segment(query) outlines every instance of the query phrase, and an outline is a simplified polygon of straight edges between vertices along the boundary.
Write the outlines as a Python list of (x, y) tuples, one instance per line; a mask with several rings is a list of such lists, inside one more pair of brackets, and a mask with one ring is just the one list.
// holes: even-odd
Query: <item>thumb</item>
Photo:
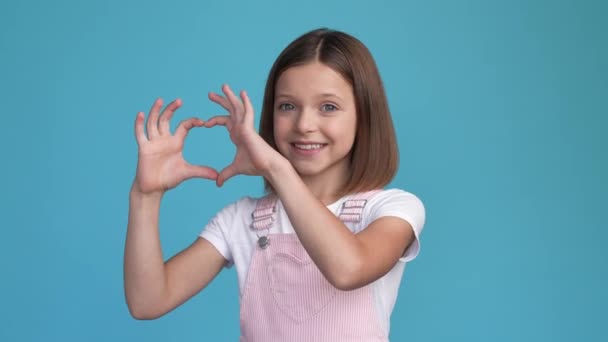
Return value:
[(230, 164), (230, 165), (223, 169), (219, 174), (216, 181), (217, 186), (220, 187), (230, 178), (238, 174), (238, 171), (234, 165), (235, 164)]
[(185, 172), (185, 179), (196, 178), (203, 178), (212, 180), (216, 180), (218, 176), (218, 172), (214, 169), (209, 167), (204, 166), (192, 165), (188, 165)]

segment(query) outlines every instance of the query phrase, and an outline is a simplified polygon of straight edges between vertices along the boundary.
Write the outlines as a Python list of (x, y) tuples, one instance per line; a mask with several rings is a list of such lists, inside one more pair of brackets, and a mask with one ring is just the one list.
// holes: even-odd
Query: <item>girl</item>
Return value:
[[(240, 92), (240, 100), (226, 84), (222, 94), (210, 93), (209, 98), (224, 108), (229, 115), (214, 117), (206, 121), (193, 117), (181, 122), (172, 136), (168, 124), (181, 102), (178, 98), (161, 112), (162, 102), (159, 98), (150, 111), (144, 133), (144, 113), (137, 113), (135, 133), (139, 148), (137, 172), (130, 194), (130, 205), (124, 264), (126, 300), (131, 314), (137, 319), (152, 319), (164, 315), (204, 288), (223, 268), (235, 265), (239, 280), (241, 341), (388, 341), (390, 317), (406, 262), (415, 258), (419, 250), (418, 238), (425, 221), (425, 209), (417, 196), (398, 189), (380, 190), (392, 180), (397, 169), (398, 155), (395, 135), (383, 86), (374, 61), (366, 47), (354, 37), (341, 32), (319, 29), (299, 37), (282, 52), (271, 69), (264, 95), (259, 136), (254, 127), (254, 110), (246, 92)], [(194, 243), (164, 264), (158, 230), (159, 207), (163, 193), (193, 176), (215, 180), (218, 186), (237, 174), (263, 176), (268, 195), (260, 199), (245, 197), (221, 210), (208, 224)], [(225, 125), (237, 150), (233, 162), (219, 173), (209, 167), (189, 165), (182, 157), (183, 141), (192, 127)]]

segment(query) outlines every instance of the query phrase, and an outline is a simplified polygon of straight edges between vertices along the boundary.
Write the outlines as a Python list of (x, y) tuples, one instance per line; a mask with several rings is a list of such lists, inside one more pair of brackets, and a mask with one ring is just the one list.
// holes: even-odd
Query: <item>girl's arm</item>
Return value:
[(158, 225), (159, 211), (161, 196), (143, 194), (136, 189), (135, 184), (130, 193), (129, 219), (124, 256), (124, 284), (127, 305), (132, 316), (138, 319), (152, 319), (157, 318), (172, 310), (203, 289), (221, 270), (225, 262), (224, 258), (207, 240), (199, 238), (191, 245), (166, 262), (163, 261)]
[(280, 198), (290, 220), (303, 246), (328, 281), (337, 288), (343, 290), (352, 290), (366, 285), (385, 275), (396, 263), (414, 239), (413, 229), (407, 221), (396, 217), (383, 217), (372, 222), (368, 227), (358, 234), (352, 233), (322, 202), (317, 199), (303, 182), (290, 163), (285, 160), (275, 165), (269, 170), (267, 178)]
[(169, 121), (174, 112), (181, 104), (181, 100), (174, 101), (159, 115), (163, 103), (159, 98), (151, 109), (147, 124), (147, 132), (144, 134), (144, 113), (138, 113), (135, 125), (135, 133), (138, 144), (138, 161), (136, 177), (130, 192), (128, 225), (124, 256), (124, 283), (126, 302), (133, 317), (140, 319), (150, 319), (159, 317), (176, 307), (206, 286), (218, 274), (225, 262), (223, 256), (206, 240), (200, 239), (165, 263), (163, 259), (158, 227), (160, 203), (164, 192), (176, 186), (186, 179), (194, 177), (217, 179), (217, 171), (206, 167), (191, 165), (184, 161), (182, 155), (183, 143), (188, 131), (193, 127), (204, 125), (200, 119), (192, 118), (184, 121), (178, 126), (174, 135), (169, 132)]

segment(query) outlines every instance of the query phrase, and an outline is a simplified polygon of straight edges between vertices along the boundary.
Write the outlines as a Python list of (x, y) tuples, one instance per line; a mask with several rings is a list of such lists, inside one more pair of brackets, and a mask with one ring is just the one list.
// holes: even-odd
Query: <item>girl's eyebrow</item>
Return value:
[(332, 93), (323, 93), (318, 96), (320, 97), (325, 97), (323, 98), (332, 97), (336, 98), (341, 101), (342, 101), (342, 98), (336, 94)]
[[(333, 97), (341, 101), (343, 101), (343, 99), (339, 96), (337, 94), (331, 93), (322, 93), (318, 95), (317, 94), (317, 98), (324, 98)], [(274, 97), (277, 98), (285, 98), (296, 99), (297, 97), (298, 96), (294, 96), (287, 93), (279, 93)]]
[(290, 95), (285, 93), (279, 93), (275, 95), (275, 98), (279, 98), (281, 97), (288, 98), (292, 98), (294, 97)]

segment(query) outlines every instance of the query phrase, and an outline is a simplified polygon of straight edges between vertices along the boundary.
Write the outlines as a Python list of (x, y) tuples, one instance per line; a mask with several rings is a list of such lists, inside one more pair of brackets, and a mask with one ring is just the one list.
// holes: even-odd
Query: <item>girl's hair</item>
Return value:
[[(398, 167), (398, 150), (395, 133), (382, 81), (375, 63), (371, 54), (364, 44), (354, 37), (342, 32), (321, 28), (304, 34), (288, 45), (281, 53), (272, 67), (267, 80), (263, 102), (260, 125), (260, 135), (268, 144), (278, 151), (274, 138), (273, 118), (275, 99), (275, 85), (281, 74), (289, 68), (315, 62), (319, 62), (331, 68), (342, 76), (352, 86), (356, 105), (357, 125), (355, 139), (351, 152), (351, 174), (340, 193), (342, 195), (384, 187), (393, 179)], [(265, 191), (273, 192), (271, 184), (265, 179)]]

